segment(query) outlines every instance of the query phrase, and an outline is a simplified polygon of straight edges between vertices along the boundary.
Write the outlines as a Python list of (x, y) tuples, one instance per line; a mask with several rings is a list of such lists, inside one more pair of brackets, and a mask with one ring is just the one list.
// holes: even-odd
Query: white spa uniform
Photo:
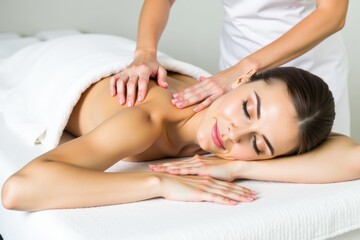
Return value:
[[(282, 35), (313, 11), (316, 7), (316, 0), (222, 0), (224, 7), (224, 19), (222, 33), (220, 43), (220, 69), (223, 70), (235, 65), (240, 60), (259, 49), (267, 45)], [(330, 36), (308, 52), (283, 66), (293, 66), (305, 69), (323, 78), (328, 84), (335, 98), (336, 110), (336, 116), (333, 131), (345, 134), (350, 136), (350, 116), (347, 84), (348, 70), (348, 61), (344, 44), (339, 32)]]

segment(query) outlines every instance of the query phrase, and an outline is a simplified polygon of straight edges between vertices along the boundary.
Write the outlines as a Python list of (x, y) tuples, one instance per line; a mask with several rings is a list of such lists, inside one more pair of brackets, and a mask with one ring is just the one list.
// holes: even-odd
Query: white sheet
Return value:
[[(30, 213), (5, 210), (1, 205), (0, 210), (0, 234), (6, 239), (16, 240), (33, 239), (39, 240), (58, 239), (74, 239), (78, 240), (99, 239), (115, 240), (122, 239), (170, 239), (174, 240), (211, 239), (224, 239), (228, 240), (237, 239), (285, 240), (326, 239), (360, 228), (360, 180), (333, 184), (297, 184), (254, 181), (238, 181), (239, 184), (259, 192), (259, 199), (252, 203), (244, 203), (233, 207), (218, 205), (210, 203), (192, 203), (176, 202), (159, 199), (149, 200), (141, 202), (103, 207), (60, 210), (52, 210)], [(5, 125), (3, 115), (0, 111), (0, 187), (2, 187), (4, 180), (34, 157), (47, 149), (40, 145), (34, 146), (27, 142)], [(147, 163), (134, 163), (119, 162), (110, 171), (141, 171), (147, 169)], [(355, 235), (360, 238), (360, 234)]]
[[(286, 240), (297, 239), (326, 239), (353, 230), (360, 228), (360, 180), (333, 184), (297, 184), (254, 181), (237, 181), (241, 185), (251, 188), (259, 193), (259, 199), (252, 203), (244, 203), (233, 207), (218, 205), (211, 203), (189, 203), (168, 201), (163, 199), (157, 199), (134, 203), (92, 208), (60, 210), (52, 210), (30, 213), (11, 211), (0, 208), (0, 233), (6, 239), (55, 239), (99, 240), (108, 239), (165, 239), (181, 240), (204, 239), (224, 239), (228, 240), (237, 239), (282, 239)], [(28, 161), (46, 149), (40, 145), (34, 147), (28, 144), (21, 139), (5, 125), (0, 113), (0, 151), (1, 187), (4, 180)], [(147, 169), (147, 163), (134, 163), (119, 162), (110, 171), (142, 171)]]

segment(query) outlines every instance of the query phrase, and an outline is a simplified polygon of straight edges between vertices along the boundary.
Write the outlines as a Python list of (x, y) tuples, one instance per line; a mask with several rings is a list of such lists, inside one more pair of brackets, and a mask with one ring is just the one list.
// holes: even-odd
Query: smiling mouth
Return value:
[(215, 145), (220, 148), (225, 149), (224, 145), (220, 136), (220, 134), (217, 124), (217, 122), (215, 122), (215, 123), (212, 130), (212, 139)]

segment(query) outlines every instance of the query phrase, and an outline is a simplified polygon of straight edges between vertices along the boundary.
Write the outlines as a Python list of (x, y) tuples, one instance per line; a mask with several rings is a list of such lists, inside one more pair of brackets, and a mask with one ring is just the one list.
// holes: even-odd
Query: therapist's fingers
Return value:
[(211, 87), (205, 84), (201, 83), (197, 84), (195, 85), (198, 85), (190, 89), (186, 89), (174, 98), (172, 101), (178, 108), (184, 108), (193, 105), (202, 101), (205, 101), (204, 106), (205, 107), (207, 106), (211, 103), (213, 99), (209, 94), (212, 90)]
[(127, 94), (126, 98), (127, 106), (130, 107), (134, 105), (136, 96), (136, 91), (138, 80), (138, 75), (134, 75), (130, 76), (128, 81), (126, 85), (126, 90)]
[(199, 105), (194, 108), (194, 111), (198, 112), (209, 106), (215, 100), (226, 92), (224, 88), (222, 87), (216, 82), (208, 78), (202, 78), (201, 82), (191, 87), (186, 89), (182, 92), (173, 95), (174, 100), (173, 98), (172, 102), (179, 108), (184, 108), (195, 104), (200, 103)]
[(116, 89), (118, 96), (120, 105), (121, 104), (125, 104), (126, 100), (125, 99), (126, 89), (125, 87), (129, 79), (129, 77), (128, 75), (121, 72), (118, 78), (117, 77), (116, 85)]
[(193, 109), (195, 112), (199, 112), (211, 105), (212, 101), (213, 102), (223, 94), (215, 94), (209, 97), (199, 104)]
[(143, 74), (139, 76), (139, 79), (137, 85), (138, 85), (137, 88), (138, 88), (137, 101), (141, 102), (142, 101), (145, 99), (147, 93), (149, 81), (150, 76), (147, 74)]
[(167, 72), (163, 67), (159, 66), (157, 74), (157, 81), (158, 85), (164, 88), (167, 88), (168, 87), (168, 83), (166, 81)]
[(119, 75), (120, 74), (117, 74), (115, 75), (110, 78), (109, 87), (110, 92), (111, 96), (116, 96), (117, 93), (116, 88), (116, 83), (118, 79)]

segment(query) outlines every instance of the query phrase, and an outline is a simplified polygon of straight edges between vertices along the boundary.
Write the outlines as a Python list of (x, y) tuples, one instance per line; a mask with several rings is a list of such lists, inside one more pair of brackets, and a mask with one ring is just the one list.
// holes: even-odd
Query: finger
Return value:
[[(205, 164), (199, 163), (188, 162), (188, 163), (169, 164), (165, 165), (166, 164), (160, 165), (151, 165), (149, 166), (151, 170), (165, 172), (175, 171), (180, 173), (179, 174), (185, 175), (189, 174), (198, 174), (195, 172), (200, 171), (196, 168), (198, 168), (204, 165)], [(189, 172), (187, 172), (191, 170), (191, 173)]]
[(182, 108), (190, 106), (203, 100), (209, 97), (210, 92), (211, 94), (211, 90), (208, 86), (204, 85), (203, 88), (194, 88), (193, 91), (184, 92), (182, 95), (180, 95), (174, 99), (173, 103), (179, 108)]
[(202, 168), (198, 166), (190, 167), (179, 167), (175, 166), (173, 167), (168, 167), (164, 169), (165, 172), (176, 175), (200, 175), (198, 174), (204, 175), (208, 175)]
[(256, 194), (255, 192), (247, 188), (241, 186), (234, 183), (227, 182), (214, 179), (211, 179), (211, 180), (218, 188), (223, 189), (228, 189), (236, 193), (237, 193), (249, 196), (255, 196)]
[(137, 101), (141, 102), (142, 101), (145, 99), (147, 92), (147, 90), (149, 82), (149, 75), (142, 75), (139, 77), (138, 84), (138, 88)]
[(201, 76), (200, 75), (199, 81), (201, 82), (208, 79), (207, 77)]
[(213, 193), (210, 193), (205, 191), (201, 193), (200, 197), (202, 200), (203, 201), (211, 202), (224, 205), (228, 205), (232, 206), (238, 204), (238, 202), (232, 199), (225, 197), (224, 196)]
[(228, 199), (238, 202), (251, 202), (255, 200), (255, 198), (246, 194), (237, 192), (232, 190), (233, 189), (225, 189), (213, 187), (214, 188), (208, 188), (210, 189), (206, 190), (208, 192), (214, 197), (221, 199), (225, 198)]
[(115, 75), (110, 78), (109, 87), (110, 92), (111, 96), (115, 96), (116, 94), (116, 82), (118, 78), (117, 75)]
[(157, 75), (158, 81), (158, 85), (164, 88), (167, 88), (168, 87), (168, 83), (166, 81), (167, 72), (164, 68), (160, 67), (159, 66), (158, 73), (158, 77)]
[(130, 107), (134, 105), (137, 85), (138, 77), (138, 75), (134, 75), (130, 76), (129, 80), (126, 85), (127, 97), (126, 95), (127, 106)]
[(126, 100), (125, 97), (126, 91), (125, 84), (127, 83), (128, 79), (128, 75), (124, 74), (121, 74), (116, 83), (117, 89), (117, 93), (119, 97), (119, 102), (120, 104), (124, 104)]
[(195, 112), (199, 112), (211, 105), (217, 98), (221, 96), (222, 95), (213, 95), (209, 97), (204, 100), (204, 101), (199, 104), (193, 109)]
[(182, 98), (184, 94), (193, 92), (197, 92), (204, 88), (205, 86), (206, 88), (206, 84), (204, 82), (200, 82), (192, 86), (185, 89), (186, 90), (180, 91), (178, 92), (173, 94), (173, 98)]
[(221, 181), (211, 178), (210, 180), (206, 180), (209, 182), (209, 187), (211, 187), (207, 190), (213, 193), (219, 194), (237, 201), (254, 201), (256, 198), (256, 193), (246, 188), (233, 183), (232, 183)]

